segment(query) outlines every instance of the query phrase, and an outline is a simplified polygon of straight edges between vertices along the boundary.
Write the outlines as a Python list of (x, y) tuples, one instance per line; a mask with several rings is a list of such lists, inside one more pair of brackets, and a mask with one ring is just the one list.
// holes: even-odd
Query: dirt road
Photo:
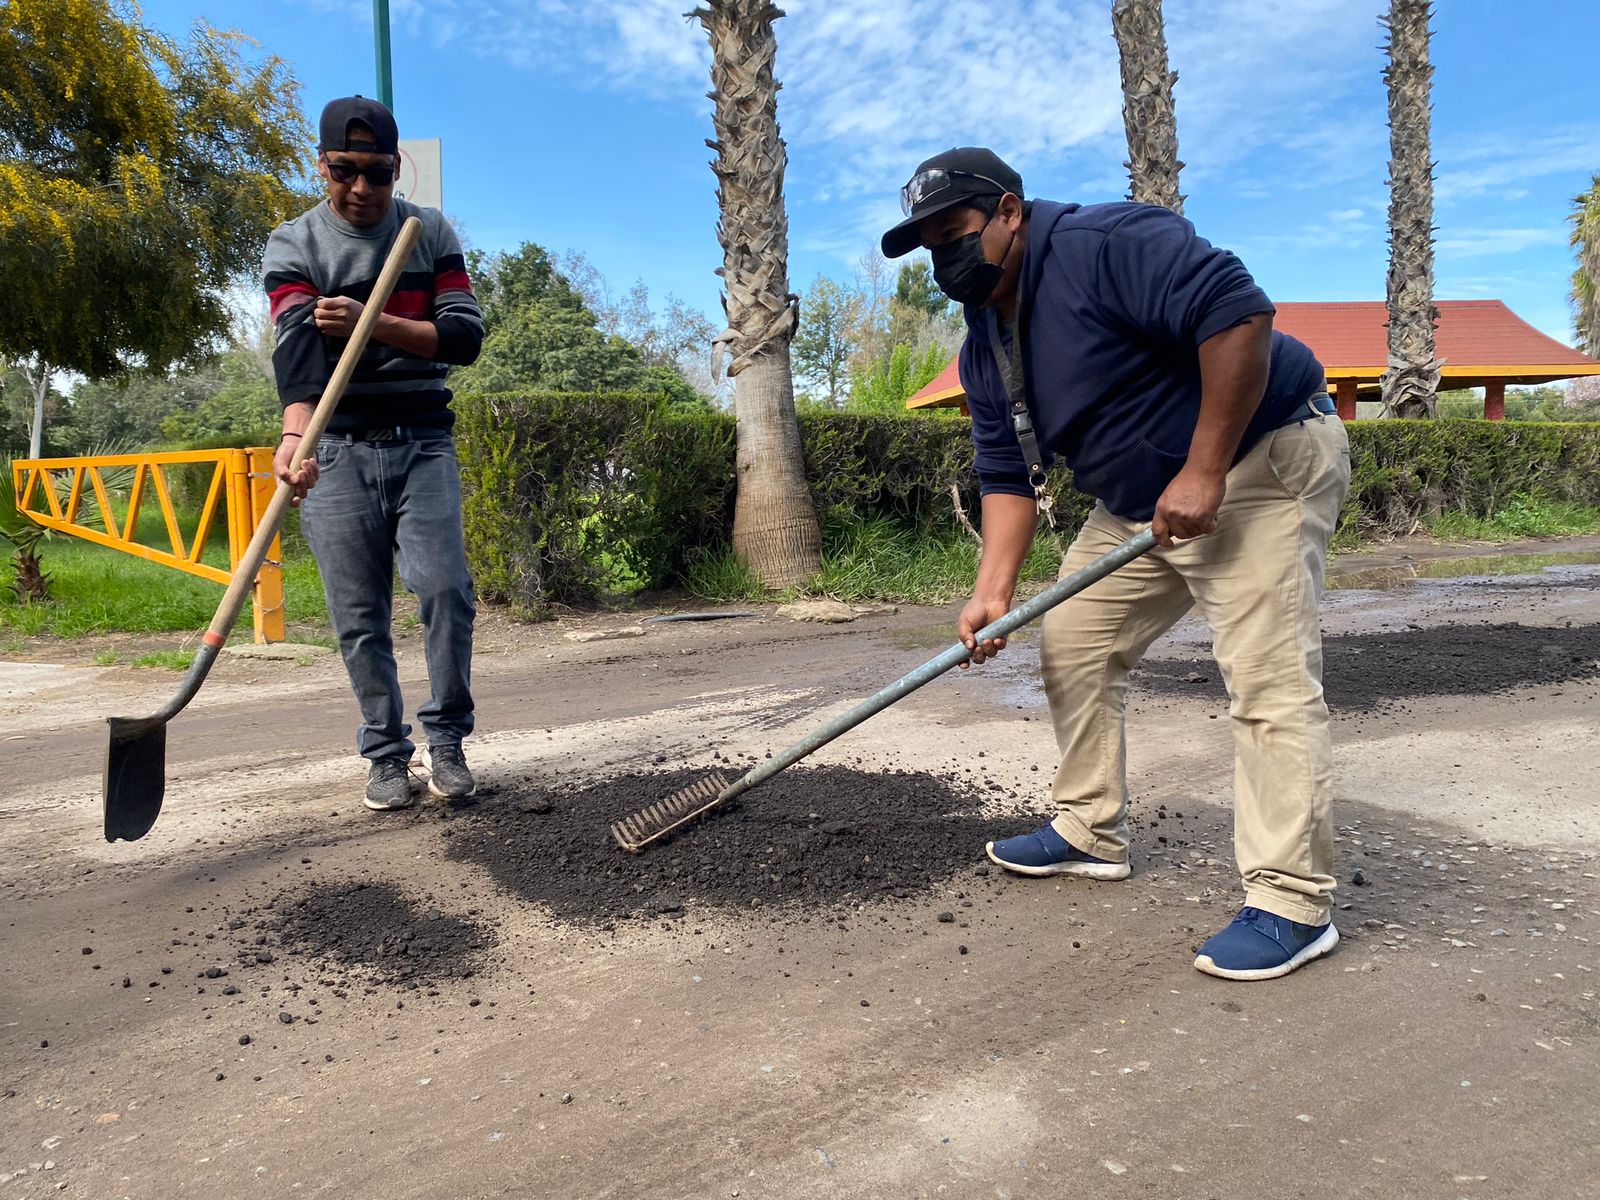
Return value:
[[(1202, 626), (1186, 622), (1158, 647), (1133, 705), (1135, 876), (1122, 884), (1012, 880), (984, 866), (982, 840), (1029, 827), (1043, 809), (1055, 757), (1029, 637), (987, 667), (936, 682), (710, 825), (636, 860), (609, 847), (604, 822), (694, 771), (754, 760), (948, 643), (952, 612), (911, 608), (826, 628), (775, 619), (652, 627), (647, 637), (578, 644), (566, 632), (628, 626), (626, 617), (486, 630), (478, 659), (480, 803), (379, 817), (359, 806), (363, 765), (350, 753), (355, 711), (337, 662), (226, 662), (170, 733), (167, 811), (143, 842), (108, 846), (97, 832), (104, 715), (150, 708), (176, 679), (124, 668), (0, 663), (0, 755), (12, 786), (0, 804), (0, 1197), (793, 1197), (1330, 1196), (1579, 1198), (1600, 1195), (1600, 1107), (1592, 1088), (1600, 1045), (1600, 773), (1600, 543), (1588, 541), (1508, 576), (1410, 578), (1441, 567), (1419, 551), (1343, 565), (1347, 580), (1386, 588), (1329, 593), (1328, 693), (1337, 715), (1340, 950), (1273, 985), (1228, 985), (1191, 969), (1192, 948), (1238, 907), (1228, 812), (1232, 770), (1225, 709)], [(422, 679), (420, 640), (403, 642), (402, 678)]]

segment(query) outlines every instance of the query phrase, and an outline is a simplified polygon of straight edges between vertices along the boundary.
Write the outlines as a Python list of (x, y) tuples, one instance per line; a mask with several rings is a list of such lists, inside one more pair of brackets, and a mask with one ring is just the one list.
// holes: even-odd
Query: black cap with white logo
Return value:
[(988, 148), (961, 147), (951, 149), (922, 162), (901, 191), (901, 204), (905, 219), (884, 234), (881, 242), (884, 255), (892, 259), (902, 256), (922, 245), (917, 226), (922, 219), (980, 196), (998, 196), (1009, 193), (1024, 199), (1022, 177)]
[[(333, 100), (326, 105), (321, 116), (319, 150), (378, 153), (394, 155), (399, 153), (397, 124), (391, 111), (379, 102), (358, 95)], [(371, 136), (350, 137), (351, 126), (361, 125), (371, 132)]]

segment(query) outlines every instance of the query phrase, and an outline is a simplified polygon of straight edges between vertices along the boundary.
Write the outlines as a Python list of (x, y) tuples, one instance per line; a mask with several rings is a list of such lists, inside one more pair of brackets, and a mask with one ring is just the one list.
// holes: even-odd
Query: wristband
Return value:
[(303, 434), (297, 432), (285, 431), (280, 436), (280, 443), (283, 438), (291, 437), (303, 438)]

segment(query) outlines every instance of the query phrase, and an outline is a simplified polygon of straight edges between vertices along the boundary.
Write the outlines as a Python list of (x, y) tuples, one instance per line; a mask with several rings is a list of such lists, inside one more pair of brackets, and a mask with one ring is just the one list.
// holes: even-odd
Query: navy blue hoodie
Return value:
[[(1198, 237), (1189, 221), (1163, 207), (1124, 203), (1081, 206), (1040, 200), (1032, 202), (1019, 293), (1018, 321), (1024, 332), (1024, 367), (1034, 427), (1047, 462), (1059, 454), (1073, 472), (1073, 484), (1125, 519), (1143, 521), (1152, 518), (1158, 498), (1185, 463), (1201, 405), (1200, 343), (1256, 314), (1274, 313), (1273, 305), (1236, 257)], [(959, 373), (969, 406), (981, 492), (1033, 496), (1010, 415), (1009, 399), (991, 347), (992, 310), (967, 307), (968, 336), (960, 354)], [(1325, 386), (1323, 369), (1307, 346), (1274, 330), (1269, 379), (1263, 401), (1241, 440), (1239, 458)]]

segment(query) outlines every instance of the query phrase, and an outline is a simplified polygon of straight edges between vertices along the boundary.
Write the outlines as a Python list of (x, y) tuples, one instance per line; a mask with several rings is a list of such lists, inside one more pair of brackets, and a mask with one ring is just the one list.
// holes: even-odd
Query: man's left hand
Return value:
[(330, 336), (347, 338), (352, 336), (364, 309), (363, 304), (349, 297), (336, 296), (317, 298), (314, 316), (314, 320), (320, 332)]
[(1186, 466), (1169, 485), (1158, 500), (1152, 526), (1159, 546), (1171, 547), (1175, 539), (1186, 539), (1208, 535), (1215, 530), (1219, 511), (1225, 494), (1225, 475), (1217, 475)]

